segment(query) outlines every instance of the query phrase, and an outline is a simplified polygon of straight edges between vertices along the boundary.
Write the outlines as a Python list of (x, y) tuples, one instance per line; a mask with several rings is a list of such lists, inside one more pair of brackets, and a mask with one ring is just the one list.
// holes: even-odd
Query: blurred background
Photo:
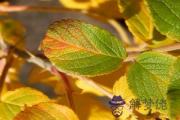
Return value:
[[(29, 12), (25, 11), (27, 12), (13, 12), (9, 13), (10, 17), (22, 23), (26, 30), (25, 36), (25, 40), (26, 48), (30, 51), (37, 54), (41, 52), (38, 49), (39, 45), (45, 34), (47, 30), (49, 24), (53, 23), (52, 22), (67, 18), (72, 18), (82, 20), (92, 24), (94, 24), (108, 30), (109, 31), (113, 34), (121, 39), (121, 37), (112, 26), (104, 21), (99, 20), (89, 16), (76, 11), (72, 11), (66, 12), (65, 11), (61, 12), (40, 12), (34, 11)], [(34, 65), (30, 63), (25, 63), (22, 67), (20, 74), (20, 78), (22, 83), (28, 86), (32, 87), (37, 88), (42, 91), (50, 97), (54, 97), (55, 96), (54, 92), (52, 88), (43, 84), (29, 84), (28, 79), (29, 73)], [(59, 1), (57, 0), (10, 0), (10, 5), (14, 5), (25, 6), (23, 5), (32, 6), (38, 6), (59, 7), (63, 7)], [(123, 25), (121, 26), (123, 29), (127, 29), (125, 25), (123, 20), (118, 20)], [(108, 83), (113, 85), (114, 80)], [(108, 82), (108, 77), (107, 80)]]

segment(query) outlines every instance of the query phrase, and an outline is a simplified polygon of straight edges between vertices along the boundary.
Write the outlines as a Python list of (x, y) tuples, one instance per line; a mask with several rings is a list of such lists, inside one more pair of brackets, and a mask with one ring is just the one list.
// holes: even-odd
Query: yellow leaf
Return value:
[[(114, 120), (114, 116), (112, 114), (110, 109), (108, 105), (106, 105), (106, 103), (105, 99), (96, 96), (91, 94), (74, 94), (73, 99), (74, 97), (75, 106), (75, 110), (81, 120)], [(83, 113), (82, 115), (82, 111), (84, 111)]]
[(135, 97), (135, 96), (129, 88), (127, 81), (127, 80), (126, 76), (121, 77), (118, 81), (116, 81), (113, 87), (113, 93), (114, 95), (119, 96), (119, 95), (123, 97), (122, 98), (126, 101), (129, 101), (137, 97)]
[(28, 81), (32, 84), (34, 84), (38, 83), (46, 85), (51, 87), (54, 88), (55, 93), (59, 95), (61, 95), (65, 93), (65, 89), (62, 79), (54, 75), (53, 75), (48, 71), (41, 68), (37, 66), (33, 66), (30, 72), (28, 77)]
[(99, 15), (104, 16), (112, 18), (120, 18), (120, 14), (118, 10), (117, 1), (115, 0), (59, 0), (62, 5), (68, 8), (74, 9), (87, 10), (89, 12), (95, 14), (93, 13), (101, 14)]
[(113, 94), (116, 96), (121, 96), (124, 101), (126, 102), (126, 106), (128, 106), (124, 108), (124, 112), (123, 112), (122, 116), (119, 117), (123, 120), (125, 120), (131, 116), (132, 114), (130, 110), (128, 110), (129, 108), (129, 101), (135, 98), (136, 98), (129, 88), (128, 85), (126, 76), (124, 76), (122, 77), (118, 80), (116, 81), (113, 87)]
[(50, 103), (46, 102), (47, 103), (40, 103), (31, 107), (26, 107), (26, 109), (18, 114), (14, 119), (15, 120), (79, 120), (75, 113), (72, 110), (65, 106), (59, 105), (54, 103)]
[(9, 44), (15, 46), (20, 49), (24, 48), (24, 36), (25, 30), (21, 23), (18, 22), (14, 20), (10, 19), (3, 19), (5, 20), (0, 20), (0, 39), (3, 40)]
[(144, 2), (144, 0), (119, 0), (119, 8), (122, 15), (125, 19), (125, 21), (130, 31), (133, 35), (135, 38), (135, 42), (140, 43), (143, 41), (146, 41), (151, 39), (152, 38), (153, 30), (153, 24), (151, 18), (149, 14), (149, 11)]
[[(82, 89), (82, 93), (81, 91), (82, 95), (84, 93), (92, 93), (98, 96), (105, 96), (105, 95), (101, 93), (101, 92), (97, 90), (93, 87), (92, 86), (87, 84), (85, 81), (81, 80), (76, 80), (75, 84), (76, 84), (78, 88)], [(110, 88), (109, 90), (109, 88), (104, 86), (97, 83), (98, 85), (104, 89), (109, 92), (112, 92)]]
[(42, 102), (48, 102), (49, 100), (47, 96), (46, 96), (42, 93), (33, 89), (29, 88), (19, 88), (21, 89), (17, 89), (14, 91), (10, 91), (5, 94), (1, 96), (0, 105), (0, 120), (12, 120), (14, 116), (20, 112), (20, 111), (24, 109), (24, 107), (29, 106)]

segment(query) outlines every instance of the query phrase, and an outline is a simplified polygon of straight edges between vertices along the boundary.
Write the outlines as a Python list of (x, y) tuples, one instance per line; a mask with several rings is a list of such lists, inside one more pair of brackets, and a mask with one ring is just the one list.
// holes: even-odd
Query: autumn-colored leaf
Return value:
[(20, 112), (13, 120), (79, 120), (75, 113), (72, 110), (65, 106), (59, 105), (58, 104), (45, 102), (46, 103), (40, 103), (35, 105), (31, 107), (26, 107), (24, 111)]
[(122, 15), (123, 16), (128, 27), (128, 28), (135, 38), (135, 41), (137, 41), (137, 43), (141, 43), (139, 42), (150, 40), (153, 36), (153, 24), (151, 20), (151, 15), (150, 17), (149, 12), (144, 2), (144, 0), (118, 0), (119, 2), (119, 8)]
[(29, 88), (19, 88), (21, 89), (17, 89), (14, 91), (10, 91), (5, 94), (1, 96), (0, 105), (0, 120), (11, 120), (22, 110), (27, 106), (31, 106), (38, 103), (42, 102), (46, 102), (49, 101), (48, 97), (46, 96), (42, 93), (33, 89)]
[(107, 31), (105, 30), (90, 24), (77, 20), (65, 19), (67, 20), (62, 20), (58, 22), (53, 23), (49, 28), (45, 38), (41, 45), (42, 50), (43, 48), (44, 53), (55, 66), (61, 71), (67, 72), (73, 74), (83, 75), (90, 76), (95, 76), (109, 73), (119, 68), (122, 61), (126, 56), (126, 53), (124, 48), (120, 40), (119, 40)]
[[(117, 1), (115, 0), (84, 0), (86, 1), (82, 0), (59, 0), (62, 5), (68, 8), (75, 9), (86, 10), (91, 13), (93, 14), (95, 13), (101, 15), (99, 16), (103, 16), (111, 18), (120, 18), (120, 14), (118, 10)], [(108, 12), (107, 10), (108, 8)]]
[(24, 39), (25, 29), (20, 22), (10, 19), (2, 19), (4, 20), (0, 20), (0, 39), (3, 40), (9, 44), (12, 45), (16, 46), (16, 47), (21, 49), (24, 48)]

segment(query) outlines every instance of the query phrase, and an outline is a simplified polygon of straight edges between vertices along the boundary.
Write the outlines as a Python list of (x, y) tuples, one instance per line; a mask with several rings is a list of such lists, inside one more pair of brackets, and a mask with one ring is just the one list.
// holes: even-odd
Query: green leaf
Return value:
[(30, 88), (19, 88), (21, 89), (17, 89), (14, 91), (10, 91), (5, 94), (1, 97), (0, 106), (0, 120), (12, 120), (20, 111), (24, 109), (24, 107), (33, 105), (41, 102), (45, 102), (49, 101), (48, 97), (46, 96), (42, 93), (38, 91), (34, 90)]
[(50, 103), (46, 102), (48, 103), (40, 103), (31, 107), (26, 107), (26, 109), (18, 114), (14, 119), (15, 120), (79, 120), (75, 113), (72, 110), (65, 106), (59, 105), (54, 103)]
[(157, 28), (162, 34), (166, 35), (171, 38), (175, 39), (179, 41), (180, 37), (180, 5), (180, 1), (178, 0), (147, 0), (148, 5), (152, 15), (154, 23)]
[(170, 80), (171, 73), (171, 69), (175, 60), (175, 57), (160, 53), (156, 52), (146, 52), (140, 55), (139, 55), (134, 64), (131, 66), (129, 71), (128, 72), (128, 81), (130, 88), (140, 99), (150, 99), (154, 100), (161, 99), (166, 99), (167, 88)]
[(53, 23), (49, 28), (47, 34), (41, 45), (42, 50), (43, 49), (44, 53), (55, 66), (62, 71), (74, 74), (77, 74), (89, 76), (94, 76), (109, 73), (119, 68), (122, 61), (126, 56), (126, 53), (124, 48), (121, 42), (115, 37), (107, 31), (98, 27), (92, 25), (78, 20), (65, 19), (67, 20), (63, 20)]
[(180, 118), (180, 59), (179, 57), (174, 65), (174, 71), (171, 81), (171, 83), (168, 90), (168, 96), (169, 112), (171, 117), (173, 118), (178, 117)]

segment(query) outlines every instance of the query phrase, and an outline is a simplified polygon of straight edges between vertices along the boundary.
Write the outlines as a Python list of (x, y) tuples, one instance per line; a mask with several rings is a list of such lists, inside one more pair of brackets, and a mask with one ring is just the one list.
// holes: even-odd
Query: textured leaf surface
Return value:
[(142, 99), (144, 98), (149, 99), (155, 100), (158, 99), (165, 99), (166, 97), (167, 87), (169, 83), (172, 70), (171, 69), (175, 59), (173, 56), (166, 55), (161, 53), (153, 52), (147, 52), (140, 55), (139, 55), (134, 64), (133, 64), (128, 72), (128, 81), (130, 88), (136, 95)]
[(129, 29), (132, 33), (137, 41), (138, 42), (146, 40), (146, 41), (151, 39), (152, 38), (153, 30), (153, 24), (147, 8), (144, 3), (144, 0), (138, 1), (140, 0), (119, 0), (119, 7), (120, 11), (125, 19), (125, 21)]
[(27, 107), (24, 111), (20, 112), (14, 119), (15, 120), (78, 120), (78, 118), (72, 110), (65, 106), (60, 105), (53, 103), (40, 103), (31, 107)]
[(99, 75), (111, 72), (118, 68), (119, 68), (120, 64), (125, 57), (126, 57), (126, 53), (121, 42), (115, 37), (105, 30), (100, 28), (83, 22), (78, 20), (74, 20), (66, 19), (68, 20), (63, 20), (54, 23), (49, 27), (48, 32), (46, 36), (41, 45), (42, 50), (43, 49), (44, 53), (57, 68), (63, 71), (68, 72), (75, 74), (85, 75), (92, 76)]
[(179, 41), (180, 37), (180, 5), (180, 1), (178, 0), (147, 0), (148, 5), (150, 9), (152, 16), (153, 16), (153, 20), (158, 30), (163, 34), (175, 39)]
[(49, 101), (48, 97), (41, 93), (41, 92), (34, 90), (30, 88), (19, 88), (21, 89), (16, 89), (18, 90), (8, 92), (1, 97), (0, 106), (0, 120), (12, 120), (16, 115), (18, 113), (26, 106), (30, 106), (41, 102), (45, 102)]
[(175, 67), (174, 72), (172, 78), (171, 83), (168, 90), (168, 98), (169, 108), (169, 112), (172, 118), (180, 118), (180, 59), (179, 57), (174, 65), (174, 69)]

